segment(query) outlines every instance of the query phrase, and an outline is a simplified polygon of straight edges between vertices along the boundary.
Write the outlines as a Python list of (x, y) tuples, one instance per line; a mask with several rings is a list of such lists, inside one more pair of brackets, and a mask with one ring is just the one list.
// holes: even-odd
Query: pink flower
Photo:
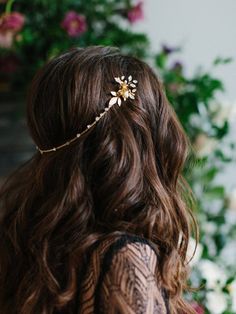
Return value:
[(140, 1), (137, 5), (133, 6), (128, 12), (127, 14), (128, 20), (131, 22), (129, 23), (134, 23), (139, 20), (142, 19), (143, 19), (143, 3)]
[(15, 12), (11, 12), (13, 13), (3, 14), (0, 17), (0, 47), (5, 48), (11, 48), (14, 38), (15, 34), (21, 30), (25, 22), (25, 17), (21, 13)]
[(204, 314), (205, 312), (203, 307), (198, 303), (194, 301), (194, 302), (191, 303), (192, 308), (196, 311), (196, 314)]
[(87, 29), (87, 25), (85, 16), (81, 15), (74, 11), (71, 11), (67, 12), (61, 24), (61, 27), (66, 30), (67, 34), (71, 37), (77, 37), (84, 33)]
[(0, 47), (8, 49), (9, 47), (10, 49), (13, 43), (13, 38), (14, 34), (10, 31), (6, 31), (8, 32), (0, 32)]
[(3, 33), (9, 31), (13, 32), (14, 33), (19, 32), (22, 28), (25, 22), (25, 16), (18, 12), (11, 12), (13, 13), (3, 14), (0, 18), (0, 32)]

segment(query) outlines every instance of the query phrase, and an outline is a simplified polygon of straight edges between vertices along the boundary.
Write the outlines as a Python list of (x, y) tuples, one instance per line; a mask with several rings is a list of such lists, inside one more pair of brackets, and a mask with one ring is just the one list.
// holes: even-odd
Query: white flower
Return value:
[(236, 278), (229, 286), (229, 288), (228, 286), (232, 302), (232, 310), (235, 314), (236, 312)]
[(218, 143), (218, 142), (215, 138), (207, 136), (206, 134), (202, 133), (200, 133), (197, 137), (195, 142), (194, 145), (196, 152), (199, 157), (203, 157), (208, 155), (212, 153), (216, 147)]
[(211, 314), (222, 314), (227, 308), (227, 300), (226, 296), (223, 292), (219, 291), (211, 291), (207, 293), (206, 300), (206, 305)]
[(236, 240), (232, 240), (234, 239), (228, 241), (222, 250), (220, 256), (221, 260), (226, 264), (224, 265), (233, 266), (235, 265), (236, 257)]
[(190, 258), (192, 258), (191, 260), (189, 263), (190, 266), (197, 264), (201, 257), (203, 249), (202, 245), (199, 242), (197, 245), (195, 253), (193, 257), (193, 259), (192, 256), (194, 252), (196, 244), (196, 240), (194, 238), (190, 237), (187, 252), (187, 262)]
[(199, 262), (198, 266), (199, 272), (200, 270), (201, 275), (205, 280), (206, 278), (206, 287), (214, 289), (218, 287), (222, 287), (225, 285), (227, 278), (227, 277), (224, 271), (220, 266), (209, 260), (204, 259)]
[(211, 101), (213, 102), (209, 103), (209, 108), (213, 116), (212, 121), (215, 125), (219, 127), (223, 127), (224, 123), (227, 121), (234, 121), (236, 117), (236, 104), (234, 104), (230, 102), (222, 101), (223, 102)]
[(208, 235), (212, 235), (217, 231), (217, 227), (216, 223), (215, 223), (211, 221), (207, 221), (203, 223), (203, 228), (204, 232), (208, 234)]
[(232, 227), (232, 226), (236, 225), (236, 210), (229, 210), (225, 212), (225, 217), (226, 223)]

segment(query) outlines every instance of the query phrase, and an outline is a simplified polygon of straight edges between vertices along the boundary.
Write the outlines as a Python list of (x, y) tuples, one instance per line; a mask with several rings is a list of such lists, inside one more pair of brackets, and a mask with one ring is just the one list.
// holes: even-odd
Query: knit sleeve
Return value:
[(107, 260), (107, 265), (103, 265), (107, 269), (100, 284), (99, 295), (99, 302), (98, 306), (101, 314), (164, 314), (168, 313), (167, 304), (167, 300), (163, 290), (158, 283), (158, 280), (156, 275), (157, 260), (157, 256), (153, 249), (146, 243), (135, 242), (133, 243), (127, 243), (113, 254), (111, 258)]

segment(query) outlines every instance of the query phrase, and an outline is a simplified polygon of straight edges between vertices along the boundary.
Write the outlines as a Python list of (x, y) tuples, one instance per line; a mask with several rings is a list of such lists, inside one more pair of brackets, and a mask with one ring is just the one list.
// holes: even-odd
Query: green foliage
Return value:
[[(230, 213), (228, 206), (226, 188), (217, 182), (217, 176), (223, 171), (226, 164), (234, 159), (235, 144), (224, 142), (227, 137), (229, 130), (229, 126), (230, 110), (227, 112), (223, 105), (217, 100), (218, 94), (224, 92), (224, 86), (222, 81), (200, 68), (191, 77), (187, 77), (184, 72), (184, 64), (178, 60), (172, 61), (175, 53), (181, 50), (178, 48), (169, 48), (165, 46), (161, 50), (155, 57), (155, 63), (166, 88), (166, 92), (169, 100), (175, 109), (183, 126), (191, 140), (193, 147), (194, 156), (190, 159), (191, 163), (187, 163), (185, 169), (185, 176), (190, 183), (196, 197), (197, 203), (198, 213), (197, 217), (200, 228), (200, 242), (199, 247), (202, 248), (201, 260), (193, 270), (191, 281), (194, 285), (200, 286), (204, 283), (204, 287), (194, 295), (194, 299), (198, 302), (205, 305), (205, 313), (214, 314), (214, 304), (208, 300), (208, 293), (216, 293), (216, 298), (220, 295), (228, 304), (222, 314), (233, 314), (231, 307), (233, 297), (230, 286), (236, 279), (236, 273), (234, 265), (229, 261), (224, 260), (224, 252), (229, 242), (236, 246), (236, 220), (231, 222)], [(208, 280), (211, 281), (212, 274), (204, 275), (198, 268), (205, 260), (211, 262), (222, 269), (227, 279), (226, 282), (209, 287)], [(213, 69), (218, 66), (230, 63), (233, 59), (217, 57), (212, 63)]]
[[(127, 18), (128, 11), (132, 9), (133, 5), (130, 0), (121, 1), (109, 0), (111, 1), (99, 0), (82, 1), (70, 0), (53, 1), (43, 0), (36, 0), (32, 2), (25, 0), (16, 0), (7, 10), (17, 11), (24, 15), (26, 19), (24, 27), (17, 36), (12, 47), (6, 50), (0, 48), (0, 53), (2, 56), (10, 53), (18, 58), (20, 65), (17, 75), (13, 74), (10, 78), (14, 88), (21, 89), (27, 86), (36, 70), (52, 57), (64, 51), (73, 47), (84, 47), (90, 45), (106, 45), (119, 47), (125, 53), (134, 55), (141, 58), (145, 57), (148, 50), (149, 42), (146, 34), (136, 33), (130, 30), (130, 24)], [(87, 30), (82, 34), (76, 37), (70, 37), (61, 25), (66, 13), (71, 10), (75, 11), (79, 14), (83, 15), (86, 19)], [(5, 10), (5, 6), (1, 4), (0, 9)]]

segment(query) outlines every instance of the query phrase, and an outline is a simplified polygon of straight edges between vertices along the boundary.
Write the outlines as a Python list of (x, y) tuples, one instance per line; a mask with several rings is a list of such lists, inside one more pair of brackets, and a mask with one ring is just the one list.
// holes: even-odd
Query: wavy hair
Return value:
[(196, 219), (193, 214), (190, 190), (182, 175), (182, 171), (190, 151), (189, 141), (174, 112), (168, 101), (162, 82), (147, 64), (134, 57), (122, 55), (117, 48), (96, 46), (85, 48), (73, 49), (49, 61), (36, 75), (32, 82), (27, 103), (27, 121), (30, 133), (36, 145), (43, 149), (55, 147), (69, 140), (86, 127), (104, 108), (111, 96), (110, 91), (114, 90), (114, 76), (131, 75), (139, 82), (135, 100), (128, 99), (121, 107), (115, 106), (94, 126), (80, 138), (68, 146), (60, 150), (42, 155), (37, 151), (30, 159), (7, 178), (0, 191), (1, 211), (0, 236), (0, 306), (2, 314), (30, 314), (73, 313), (74, 301), (76, 295), (78, 272), (85, 253), (94, 242), (109, 234), (124, 232), (140, 235), (149, 239), (153, 242), (160, 253), (159, 268), (162, 283), (170, 297), (171, 313), (196, 313), (182, 296), (183, 290), (188, 289), (187, 282), (189, 271), (186, 255), (190, 235), (193, 229), (197, 230)]

